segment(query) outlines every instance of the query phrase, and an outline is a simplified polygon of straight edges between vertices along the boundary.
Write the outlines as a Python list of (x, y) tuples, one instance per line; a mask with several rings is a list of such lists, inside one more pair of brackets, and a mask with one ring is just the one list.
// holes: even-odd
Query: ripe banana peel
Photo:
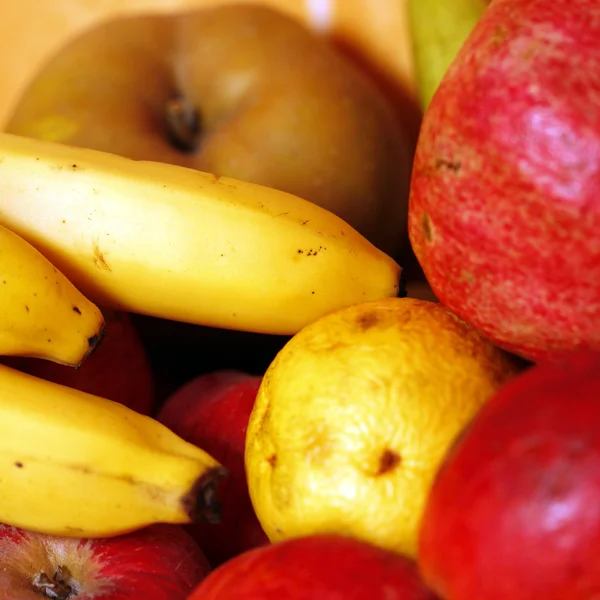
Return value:
[(0, 323), (0, 356), (26, 356), (39, 358), (71, 366), (80, 366), (101, 341), (105, 333), (105, 322), (101, 311), (76, 288), (51, 262), (29, 243), (15, 233), (0, 225), (0, 280), (2, 316)]
[(183, 440), (157, 421), (142, 415), (118, 403), (37, 378), (0, 364), (0, 421), (3, 425), (0, 440), (0, 477), (3, 483), (0, 498), (0, 522), (47, 534), (76, 537), (105, 537), (117, 535), (157, 522), (184, 524), (200, 520), (217, 521), (219, 517), (218, 483), (228, 472), (203, 450)]
[(445, 73), (456, 56), (462, 45), (489, 4), (490, 0), (408, 0), (408, 10), (409, 28), (411, 35), (418, 92), (422, 110), (426, 110), (438, 87)]
[(2, 133), (0, 137), (0, 221), (36, 246), (92, 300), (115, 309), (215, 327), (289, 335), (328, 312), (363, 301), (398, 295), (401, 267), (338, 217), (313, 203), (277, 190), (166, 163), (136, 161), (109, 153)]

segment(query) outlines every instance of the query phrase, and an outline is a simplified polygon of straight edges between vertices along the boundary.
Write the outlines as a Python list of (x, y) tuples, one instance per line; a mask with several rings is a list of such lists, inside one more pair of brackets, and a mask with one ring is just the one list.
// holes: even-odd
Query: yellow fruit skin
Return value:
[(105, 332), (105, 322), (101, 311), (76, 288), (56, 267), (28, 242), (7, 228), (0, 226), (0, 284), (1, 292), (0, 355), (35, 357), (70, 366), (80, 366), (102, 339)]
[(507, 354), (496, 348), (438, 303), (398, 298), (365, 303), (336, 312), (302, 329), (281, 351), (265, 373), (248, 426), (245, 457), (250, 496), (262, 526), (272, 541), (322, 532), (333, 532), (353, 536), (413, 557), (423, 505), (435, 473), (450, 445), (489, 396), (519, 369)]
[(401, 267), (338, 217), (315, 204), (277, 190), (164, 163), (135, 161), (116, 155), (3, 133), (0, 137), (0, 221), (36, 246), (92, 300), (112, 308), (204, 325), (274, 334), (293, 334), (307, 324), (332, 311), (359, 302), (397, 295)]
[(117, 535), (157, 522), (190, 523), (203, 510), (211, 518), (214, 505), (213, 490), (225, 471), (213, 458), (199, 448), (182, 440), (163, 425), (118, 403), (43, 380), (0, 365), (0, 421), (4, 425), (0, 440), (0, 478), (3, 484), (0, 499), (0, 522), (47, 534), (78, 537), (103, 537)]

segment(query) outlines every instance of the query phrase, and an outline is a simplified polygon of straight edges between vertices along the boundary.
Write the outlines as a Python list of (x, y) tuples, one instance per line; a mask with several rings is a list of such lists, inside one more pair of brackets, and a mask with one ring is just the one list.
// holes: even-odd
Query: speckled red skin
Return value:
[(212, 572), (194, 591), (187, 600), (407, 600), (435, 600), (435, 596), (424, 585), (412, 561), (392, 552), (361, 541), (334, 535), (321, 534), (308, 537), (293, 539), (248, 551), (231, 560)]
[(423, 120), (411, 186), (409, 228), (412, 245), (436, 296), (449, 308), (501, 346), (534, 361), (584, 348), (600, 348), (600, 3), (596, 0), (493, 0), (446, 75)]
[(506, 385), (488, 402), (448, 455), (434, 483), (424, 512), (419, 543), (419, 566), (425, 582), (446, 600), (589, 600), (600, 597), (600, 418), (600, 353), (577, 352), (562, 361), (539, 364)]

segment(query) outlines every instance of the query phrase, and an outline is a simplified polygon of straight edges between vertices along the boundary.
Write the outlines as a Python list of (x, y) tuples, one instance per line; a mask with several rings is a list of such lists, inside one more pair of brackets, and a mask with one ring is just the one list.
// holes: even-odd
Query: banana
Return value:
[(0, 278), (2, 317), (0, 324), (0, 356), (26, 356), (39, 358), (75, 367), (80, 366), (101, 341), (105, 333), (105, 322), (101, 311), (77, 289), (55, 266), (27, 241), (5, 227), (0, 226)]
[(408, 0), (408, 19), (413, 51), (418, 92), (422, 110), (426, 110), (438, 87), (445, 73), (456, 56), (462, 45), (487, 7), (490, 0)]
[(206, 452), (183, 440), (157, 421), (137, 413), (121, 404), (31, 376), (0, 364), (0, 421), (3, 425), (0, 440), (0, 479), (3, 483), (0, 498), (0, 522), (47, 534), (77, 537), (110, 537), (157, 522), (184, 524), (200, 520), (219, 521), (218, 484), (228, 472)]
[(39, 248), (91, 299), (111, 308), (214, 327), (290, 335), (330, 311), (363, 301), (398, 295), (401, 267), (337, 216), (314, 204), (278, 190), (165, 163), (136, 161), (109, 153), (3, 133), (0, 137), (0, 221)]

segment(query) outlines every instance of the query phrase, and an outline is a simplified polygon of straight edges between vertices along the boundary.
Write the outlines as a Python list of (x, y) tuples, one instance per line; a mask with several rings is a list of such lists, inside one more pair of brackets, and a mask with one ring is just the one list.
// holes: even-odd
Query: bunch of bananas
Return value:
[[(104, 152), (0, 133), (0, 264), (4, 311), (0, 327), (0, 356), (29, 356), (78, 368), (102, 341), (106, 329), (100, 306), (199, 325), (264, 333), (291, 335), (327, 313), (356, 303), (397, 296), (402, 268), (341, 219), (317, 205), (281, 191), (165, 163), (136, 161)], [(44, 533), (77, 537), (111, 537), (157, 522), (178, 523), (219, 520), (218, 486), (227, 471), (205, 451), (183, 440), (159, 422), (115, 402), (0, 366), (0, 416), (4, 427), (0, 442), (0, 472), (4, 488), (0, 500), (0, 522)], [(439, 3), (413, 2), (409, 4), (422, 106), (424, 110), (464, 38), (487, 4), (487, 0), (464, 0), (449, 19)]]
[[(314, 204), (276, 190), (164, 163), (138, 162), (107, 153), (5, 134), (0, 134), (0, 262), (4, 312), (0, 327), (0, 354), (35, 357), (78, 367), (102, 340), (105, 326), (100, 306), (214, 327), (291, 335), (326, 313), (354, 303), (398, 295), (400, 266), (336, 216)], [(154, 522), (187, 523), (197, 519), (214, 520), (219, 518), (218, 484), (227, 471), (208, 454), (178, 437), (164, 426), (117, 403), (0, 366), (0, 415), (3, 425), (0, 447), (3, 492), (0, 498), (0, 522), (50, 534), (83, 537), (117, 535)]]

